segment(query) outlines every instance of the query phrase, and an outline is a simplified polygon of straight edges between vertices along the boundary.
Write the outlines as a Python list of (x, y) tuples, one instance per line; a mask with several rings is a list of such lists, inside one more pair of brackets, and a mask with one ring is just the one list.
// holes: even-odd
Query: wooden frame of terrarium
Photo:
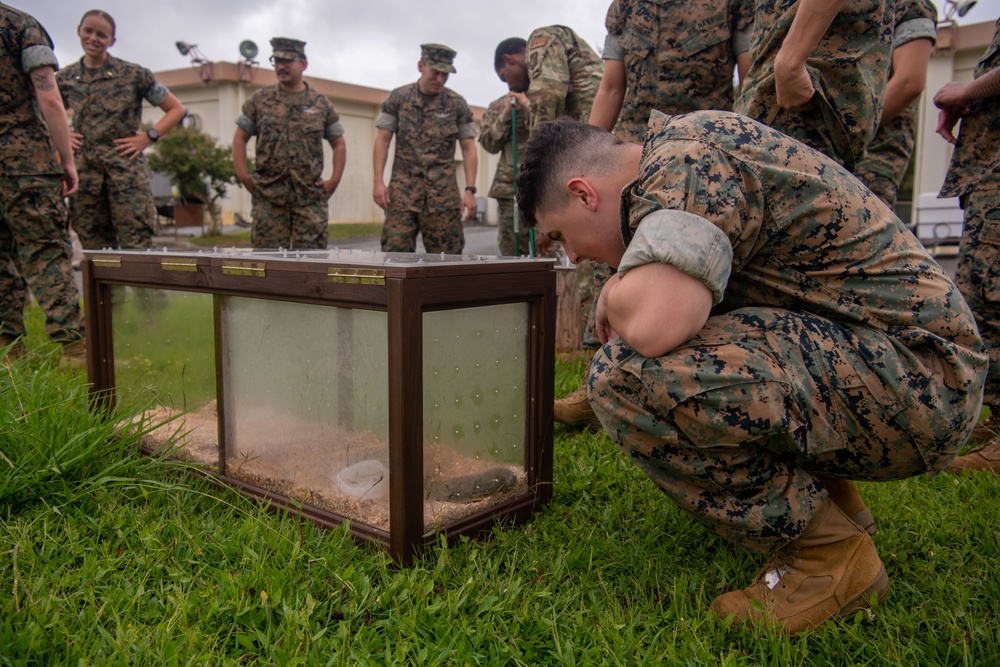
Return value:
[[(237, 250), (194, 252), (87, 251), (84, 256), (83, 275), (88, 351), (87, 369), (95, 403), (117, 400), (112, 290), (122, 289), (211, 294), (217, 418), (218, 480), (244, 493), (300, 514), (327, 528), (349, 521), (354, 537), (381, 545), (399, 562), (405, 563), (439, 536), (486, 533), (499, 521), (522, 523), (551, 498), (554, 342), (556, 323), (555, 273), (551, 262), (508, 258), (367, 253), (355, 250), (254, 252)], [(223, 359), (225, 302), (244, 297), (258, 303), (302, 304), (311, 307), (334, 307), (338, 313), (369, 311), (385, 313), (387, 332), (387, 384), (384, 407), (388, 420), (388, 528), (371, 525), (362, 518), (349, 516), (234, 476), (226, 466), (236, 425), (227, 422), (227, 381), (233, 362)], [(424, 510), (429, 502), (425, 487), (425, 405), (424, 368), (426, 315), (451, 311), (474, 322), (480, 308), (513, 308), (526, 313), (523, 343), (526, 358), (511, 357), (525, 368), (523, 415), (512, 415), (524, 425), (522, 485), (499, 501), (429, 529)], [(349, 403), (354, 399), (347, 393), (339, 400)]]

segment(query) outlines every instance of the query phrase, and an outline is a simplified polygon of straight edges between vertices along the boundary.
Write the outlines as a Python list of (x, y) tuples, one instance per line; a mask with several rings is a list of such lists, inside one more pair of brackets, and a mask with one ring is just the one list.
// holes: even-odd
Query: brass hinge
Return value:
[(328, 270), (328, 276), (331, 283), (372, 285), (385, 285), (385, 271), (380, 269), (332, 268)]
[(121, 268), (121, 256), (105, 256), (95, 258), (92, 260), (95, 267)]
[(227, 275), (257, 277), (261, 278), (265, 277), (265, 266), (263, 262), (231, 261), (223, 261), (223, 274)]
[(198, 259), (189, 258), (174, 258), (172, 259), (163, 259), (161, 262), (161, 269), (169, 271), (196, 272), (198, 267)]

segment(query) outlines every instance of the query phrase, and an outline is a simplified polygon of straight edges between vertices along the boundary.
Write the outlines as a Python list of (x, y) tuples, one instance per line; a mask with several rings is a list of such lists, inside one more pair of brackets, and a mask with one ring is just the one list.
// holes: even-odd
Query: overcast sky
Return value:
[[(493, 71), (493, 51), (498, 41), (513, 36), (527, 37), (533, 28), (558, 23), (571, 27), (596, 49), (602, 48), (605, 35), (604, 18), (610, 0), (494, 0), (490, 2), (463, 0), (433, 0), (389, 2), (354, 0), (169, 0), (162, 2), (142, 0), (56, 0), (4, 0), (8, 4), (27, 11), (39, 19), (51, 35), (60, 64), (66, 65), (83, 55), (74, 30), (85, 10), (98, 7), (112, 15), (117, 23), (117, 41), (110, 52), (117, 57), (140, 64), (155, 71), (188, 67), (189, 59), (177, 53), (176, 40), (194, 43), (208, 60), (237, 62), (239, 42), (250, 39), (261, 49), (257, 59), (266, 67), (271, 36), (286, 36), (306, 40), (310, 75), (388, 90), (416, 80), (420, 43), (441, 42), (457, 50), (456, 72), (447, 85), (466, 97), (469, 103), (484, 106), (506, 90)], [(966, 24), (995, 20), (1000, 14), (1000, 0), (980, 0), (960, 22)]]

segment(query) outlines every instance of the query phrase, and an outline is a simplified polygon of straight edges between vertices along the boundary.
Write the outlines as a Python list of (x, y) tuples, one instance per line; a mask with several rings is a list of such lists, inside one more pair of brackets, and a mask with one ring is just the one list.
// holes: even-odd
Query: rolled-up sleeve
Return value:
[(144, 97), (152, 106), (160, 106), (166, 99), (169, 96), (170, 92), (168, 88), (158, 81), (154, 80), (153, 84), (148, 89)]
[(345, 130), (343, 125), (339, 120), (328, 125), (325, 130), (325, 138), (329, 141), (333, 141), (345, 134)]
[(649, 214), (641, 220), (619, 266), (618, 275), (622, 278), (631, 268), (655, 262), (671, 265), (703, 283), (713, 293), (713, 305), (721, 304), (731, 272), (733, 260), (733, 250), (727, 235), (714, 224), (701, 216), (681, 210), (661, 209)]
[(49, 66), (58, 69), (58, 61), (53, 51), (50, 47), (42, 45), (33, 45), (22, 50), (22, 65), (23, 71), (29, 73), (40, 67)]
[(934, 20), (922, 18), (916, 18), (901, 22), (895, 29), (892, 47), (894, 49), (916, 39), (929, 39), (932, 43), (936, 43), (936, 26)]
[(619, 39), (619, 35), (612, 34), (608, 34), (605, 39), (604, 48), (602, 52), (602, 60), (614, 60), (623, 61), (625, 56), (625, 50), (621, 45)]
[(734, 31), (731, 41), (732, 50), (734, 54), (739, 54), (747, 52), (750, 50), (752, 38), (752, 28), (748, 29)]
[(376, 128), (386, 130), (395, 134), (398, 130), (398, 118), (395, 116), (382, 111), (376, 119)]
[(254, 137), (257, 133), (257, 128), (254, 122), (249, 117), (244, 114), (240, 114), (235, 122), (237, 126), (244, 130), (249, 135)]
[(459, 126), (459, 139), (463, 139), (474, 138), (477, 136), (477, 131), (474, 121), (469, 123), (464, 123)]

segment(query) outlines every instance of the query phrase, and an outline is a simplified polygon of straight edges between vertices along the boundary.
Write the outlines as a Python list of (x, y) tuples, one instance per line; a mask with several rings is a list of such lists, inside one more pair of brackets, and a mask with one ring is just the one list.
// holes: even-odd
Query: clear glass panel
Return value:
[(381, 312), (238, 297), (222, 298), (221, 321), (226, 433), (226, 474), (383, 530), (389, 530), (388, 390), (387, 315)]
[(423, 314), (423, 377), (425, 530), (432, 530), (524, 492), (527, 483), (525, 468), (528, 321), (529, 307), (526, 302), (433, 312)]
[(201, 463), (217, 464), (219, 459), (217, 430), (213, 309), (213, 295), (170, 290), (114, 286), (111, 290), (112, 306), (112, 328), (116, 390), (120, 403), (146, 408), (144, 416), (152, 424), (164, 424), (143, 439), (146, 446), (156, 448), (175, 442), (183, 446), (179, 454)]

